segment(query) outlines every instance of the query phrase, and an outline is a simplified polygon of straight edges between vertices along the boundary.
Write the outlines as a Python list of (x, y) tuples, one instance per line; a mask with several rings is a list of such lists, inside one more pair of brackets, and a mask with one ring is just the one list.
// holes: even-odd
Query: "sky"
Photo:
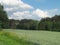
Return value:
[(25, 19), (29, 19), (40, 20), (41, 18), (50, 17), (51, 17), (57, 14), (59, 15), (60, 13), (60, 0), (0, 0), (0, 3), (4, 6), (4, 10), (7, 11), (7, 12), (9, 19), (14, 19), (18, 20)]

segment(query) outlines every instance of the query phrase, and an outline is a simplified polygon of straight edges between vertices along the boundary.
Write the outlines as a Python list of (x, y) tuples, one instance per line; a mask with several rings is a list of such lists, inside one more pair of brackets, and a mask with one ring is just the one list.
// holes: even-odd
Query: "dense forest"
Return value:
[(11, 29), (20, 29), (33, 30), (41, 30), (54, 31), (60, 31), (60, 15), (56, 15), (50, 18), (49, 17), (40, 19), (40, 21), (31, 19), (24, 19), (20, 20), (8, 19), (8, 17), (6, 11), (4, 11), (4, 9), (2, 5), (0, 5), (0, 30), (1, 28), (4, 29), (8, 29), (6, 28)]

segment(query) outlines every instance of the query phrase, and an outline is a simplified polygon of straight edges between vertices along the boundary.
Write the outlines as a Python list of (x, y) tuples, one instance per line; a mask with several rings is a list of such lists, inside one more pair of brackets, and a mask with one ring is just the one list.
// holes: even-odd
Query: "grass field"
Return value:
[(36, 45), (34, 44), (38, 45), (40, 44), (34, 43), (23, 39), (26, 39), (24, 38), (20, 38), (14, 33), (10, 32), (0, 31), (0, 45)]
[(26, 40), (37, 43), (41, 45), (60, 45), (60, 32), (56, 32), (44, 31), (34, 31), (30, 30), (32, 31), (28, 30), (18, 30), (14, 29), (16, 30), (11, 29), (7, 29), (6, 31), (13, 32), (17, 34), (17, 36), (21, 37), (19, 38), (24, 37)]

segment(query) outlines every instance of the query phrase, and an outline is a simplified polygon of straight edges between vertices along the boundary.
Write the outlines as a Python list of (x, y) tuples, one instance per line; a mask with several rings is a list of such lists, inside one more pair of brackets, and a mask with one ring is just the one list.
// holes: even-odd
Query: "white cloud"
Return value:
[(23, 9), (33, 9), (33, 7), (31, 5), (27, 4), (20, 0), (0, 0), (0, 3), (4, 5), (15, 6), (19, 7)]
[[(51, 17), (53, 15), (57, 14), (58, 10), (59, 9), (55, 9), (45, 10), (45, 11), (38, 8), (38, 9), (33, 10), (34, 7), (33, 7), (30, 5), (26, 3), (25, 3), (21, 0), (0, 0), (0, 3), (4, 5), (5, 7), (6, 5), (5, 10), (9, 13), (8, 17), (9, 15), (9, 19), (20, 19), (18, 20), (23, 19), (34, 19), (39, 20), (41, 18), (47, 17)], [(32, 11), (30, 11), (31, 8)]]
[(40, 9), (37, 9), (33, 11), (33, 14), (43, 18), (46, 17), (51, 17), (49, 16), (47, 11), (44, 11)]
[(10, 18), (15, 19), (20, 19), (18, 20), (22, 19), (26, 19), (31, 17), (31, 13), (29, 11), (25, 11), (19, 12), (21, 11), (17, 12), (14, 12), (13, 15), (12, 15), (8, 18), (12, 19)]
[(3, 9), (6, 10), (8, 12), (9, 11), (13, 11), (13, 8), (7, 8)]
[(12, 16), (10, 16), (14, 18), (12, 19), (20, 19), (18, 20), (23, 19), (36, 19), (37, 20), (38, 19), (39, 21), (40, 18), (49, 17), (48, 13), (49, 12), (38, 9), (35, 9), (37, 10), (33, 10), (32, 12), (28, 11), (20, 11), (14, 12)]
[(31, 13), (28, 11), (23, 11), (21, 12), (17, 12), (13, 13), (13, 15), (18, 16), (25, 15), (29, 15)]
[[(31, 19), (40, 20), (40, 18), (51, 17), (51, 15), (54, 16), (51, 14), (55, 14), (56, 9), (55, 11), (55, 9), (51, 10), (49, 10), (45, 11), (40, 9), (36, 9), (36, 10), (31, 11), (33, 12), (27, 11), (18, 11), (14, 12), (11, 16), (8, 17), (11, 19), (20, 19), (18, 20), (23, 19)], [(50, 12), (53, 11), (55, 13)]]
[(1, 3), (5, 5), (17, 5), (18, 4), (18, 0), (1, 0)]
[[(25, 3), (21, 0), (0, 0), (0, 3), (4, 5), (5, 9), (9, 14), (8, 17), (9, 15), (9, 19), (13, 19), (11, 18), (15, 19), (19, 19), (28, 18), (31, 16), (30, 11), (26, 11), (34, 8), (30, 5), (26, 3)], [(10, 14), (11, 11), (12, 14)]]

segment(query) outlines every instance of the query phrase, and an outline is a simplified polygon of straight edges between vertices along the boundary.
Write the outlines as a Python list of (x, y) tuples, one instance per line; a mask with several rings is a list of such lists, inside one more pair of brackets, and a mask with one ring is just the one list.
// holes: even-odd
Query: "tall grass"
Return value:
[(20, 38), (14, 33), (2, 31), (0, 31), (0, 45), (40, 45), (26, 40), (23, 39), (25, 38)]

